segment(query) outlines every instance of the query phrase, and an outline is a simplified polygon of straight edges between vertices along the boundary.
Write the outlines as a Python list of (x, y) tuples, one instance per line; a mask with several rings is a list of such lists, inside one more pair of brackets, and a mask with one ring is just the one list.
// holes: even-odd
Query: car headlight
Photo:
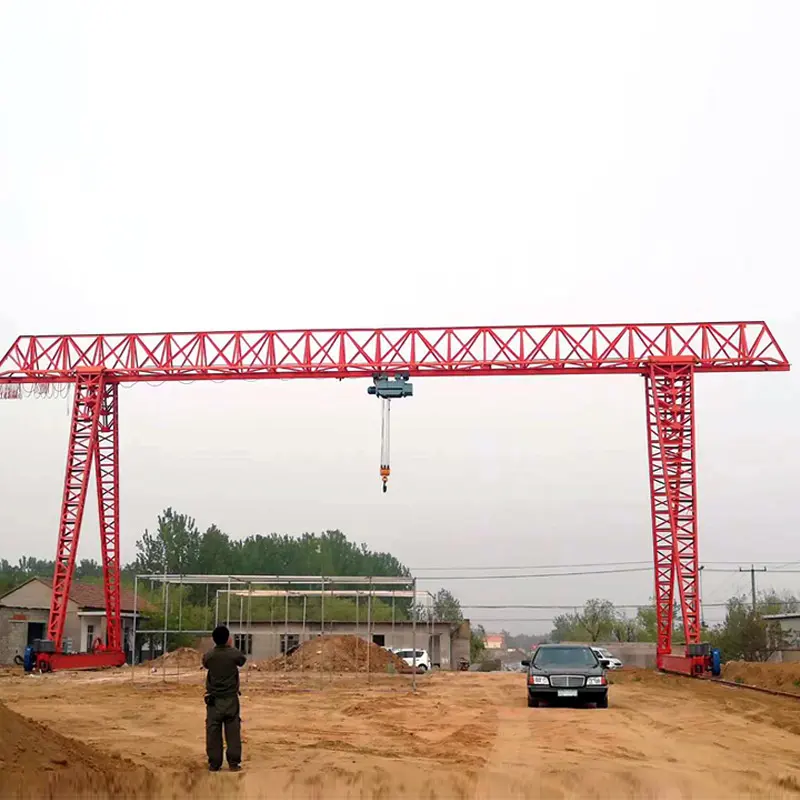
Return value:
[(586, 681), (586, 686), (599, 686), (606, 685), (607, 682), (605, 677), (601, 676), (597, 676), (595, 677), (588, 677)]
[(529, 682), (534, 685), (549, 685), (549, 678), (546, 676), (532, 675)]

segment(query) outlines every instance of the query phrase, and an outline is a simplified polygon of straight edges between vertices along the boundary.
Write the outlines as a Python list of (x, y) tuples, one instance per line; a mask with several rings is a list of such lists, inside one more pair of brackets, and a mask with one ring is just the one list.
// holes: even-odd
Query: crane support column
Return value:
[[(103, 370), (81, 370), (76, 380), (69, 443), (50, 611), (47, 629), (47, 640), (38, 643), (35, 662), (40, 669), (83, 668), (121, 665), (125, 660), (121, 644), (119, 541), (118, 528), (118, 455), (117, 386), (107, 381)], [(77, 549), (92, 466), (97, 468), (97, 480), (107, 621), (107, 643), (86, 654), (66, 654), (62, 652), (63, 636)]]
[(106, 381), (103, 386), (95, 454), (96, 482), (97, 487), (106, 612), (106, 634), (105, 647), (111, 651), (123, 651), (121, 609), (121, 576), (119, 543), (119, 438), (118, 415), (118, 384)]
[[(691, 674), (702, 672), (705, 666), (700, 643), (701, 636), (696, 491), (695, 429), (694, 422), (694, 359), (653, 359), (645, 376), (647, 408), (648, 447), (653, 535), (657, 634), (657, 659), (659, 668)], [(680, 601), (686, 645), (686, 656), (672, 655), (673, 615), (676, 581)]]
[(64, 629), (78, 543), (97, 438), (104, 383), (100, 370), (80, 376), (75, 386), (65, 480), (62, 501), (51, 603), (47, 632), (48, 639), (60, 650)]

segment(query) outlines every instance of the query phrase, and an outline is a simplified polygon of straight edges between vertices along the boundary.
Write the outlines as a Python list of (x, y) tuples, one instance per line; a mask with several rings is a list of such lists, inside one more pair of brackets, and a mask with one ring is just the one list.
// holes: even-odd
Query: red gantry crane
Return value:
[[(410, 377), (589, 375), (636, 375), (644, 378), (649, 462), (659, 668), (697, 675), (709, 669), (710, 651), (701, 641), (698, 547), (694, 395), (696, 374), (788, 370), (790, 365), (765, 322), (728, 322), (724, 323), (639, 324), (261, 331), (40, 336), (20, 336), (0, 360), (0, 387), (13, 396), (15, 385), (74, 384), (74, 398), (47, 639), (38, 646), (37, 665), (44, 669), (111, 666), (125, 663), (120, 611), (118, 388), (120, 384), (167, 381), (371, 378), (369, 391), (383, 400), (381, 470), (384, 488), (388, 477), (388, 400), (411, 395)], [(64, 623), (91, 469), (96, 473), (107, 621), (106, 641), (97, 643), (94, 654), (62, 654)], [(673, 612), (676, 585), (686, 637), (685, 654), (672, 654)]]

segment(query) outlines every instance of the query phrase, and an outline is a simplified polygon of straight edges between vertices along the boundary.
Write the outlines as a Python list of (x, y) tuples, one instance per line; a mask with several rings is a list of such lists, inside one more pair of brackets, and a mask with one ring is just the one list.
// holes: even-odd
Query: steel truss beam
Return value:
[(694, 367), (692, 363), (653, 363), (645, 379), (647, 408), (648, 448), (650, 474), (657, 628), (657, 655), (660, 667), (672, 651), (674, 589), (677, 582), (687, 645), (700, 643), (701, 634), (696, 496), (694, 408)]
[(102, 369), (118, 382), (311, 378), (361, 378), (401, 371), (416, 376), (523, 374), (563, 374), (646, 373), (651, 359), (692, 357), (697, 372), (785, 370), (790, 366), (765, 322), (724, 322), (626, 325), (512, 326), (330, 330), (247, 331), (19, 337), (0, 361), (0, 384), (73, 382), (84, 368)]

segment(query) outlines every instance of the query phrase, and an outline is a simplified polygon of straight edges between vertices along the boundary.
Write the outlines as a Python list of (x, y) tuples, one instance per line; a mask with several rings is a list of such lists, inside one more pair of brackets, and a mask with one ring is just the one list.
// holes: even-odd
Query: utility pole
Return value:
[(752, 563), (749, 569), (738, 568), (740, 572), (750, 572), (751, 576), (752, 609), (755, 614), (757, 605), (756, 581), (755, 576), (756, 571), (761, 572), (766, 572), (768, 568), (764, 567), (757, 570)]

